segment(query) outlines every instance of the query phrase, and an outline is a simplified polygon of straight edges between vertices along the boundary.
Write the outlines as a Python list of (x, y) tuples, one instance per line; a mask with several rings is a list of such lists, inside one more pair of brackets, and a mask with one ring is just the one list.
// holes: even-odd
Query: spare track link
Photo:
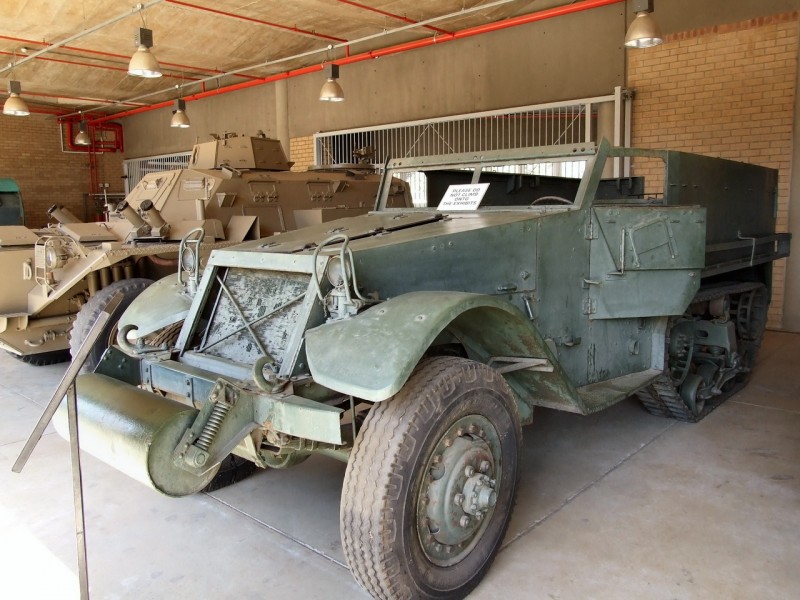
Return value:
[[(686, 422), (698, 422), (719, 406), (734, 394), (744, 387), (745, 382), (738, 382), (721, 394), (707, 400), (703, 409), (699, 415), (694, 415), (684, 403), (668, 375), (661, 375), (651, 384), (635, 394), (647, 411), (654, 415)], [(764, 284), (758, 282), (746, 282), (728, 285), (701, 289), (693, 299), (692, 304), (709, 301), (729, 295), (740, 294), (756, 289)], [(756, 343), (760, 344), (760, 338)]]

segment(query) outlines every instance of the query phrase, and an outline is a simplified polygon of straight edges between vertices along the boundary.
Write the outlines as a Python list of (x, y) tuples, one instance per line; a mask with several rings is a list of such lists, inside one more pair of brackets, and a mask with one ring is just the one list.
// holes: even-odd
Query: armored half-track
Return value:
[[(375, 598), (462, 598), (479, 583), (500, 546), (510, 518), (520, 474), (522, 426), (532, 421), (537, 406), (589, 415), (633, 395), (653, 414), (690, 421), (702, 418), (746, 382), (764, 332), (770, 296), (772, 261), (789, 254), (789, 235), (775, 233), (776, 170), (681, 152), (615, 148), (599, 145), (390, 161), (374, 211), (214, 251), (197, 285), (155, 285), (136, 299), (123, 317), (116, 345), (108, 349), (95, 371), (77, 379), (81, 445), (95, 455), (167, 495), (184, 496), (204, 488), (230, 452), (261, 467), (286, 468), (317, 452), (347, 462), (341, 501), (342, 545), (355, 578)], [(169, 318), (181, 331), (168, 347), (130, 341), (132, 331), (155, 332), (171, 325), (148, 309), (189, 297), (187, 311)], [(635, 166), (655, 161), (654, 177), (604, 178), (607, 162), (633, 159)], [(393, 181), (404, 180), (416, 208), (391, 209)]]
[[(194, 146), (188, 169), (147, 173), (122, 202), (106, 204), (106, 218), (101, 222), (83, 222), (63, 206), (53, 205), (48, 212), (54, 223), (45, 229), (29, 229), (20, 225), (0, 227), (0, 268), (5, 276), (0, 298), (0, 347), (29, 363), (42, 364), (68, 359), (71, 329), (73, 347), (82, 341), (90, 325), (114, 293), (123, 291), (126, 304), (152, 281), (175, 272), (180, 241), (192, 231), (192, 238), (202, 237), (201, 254), (206, 257), (211, 249), (286, 231), (301, 226), (372, 210), (380, 176), (359, 164), (326, 170), (292, 172), (279, 141), (262, 137), (227, 136)], [(405, 204), (404, 192), (398, 183), (393, 191), (399, 207)]]

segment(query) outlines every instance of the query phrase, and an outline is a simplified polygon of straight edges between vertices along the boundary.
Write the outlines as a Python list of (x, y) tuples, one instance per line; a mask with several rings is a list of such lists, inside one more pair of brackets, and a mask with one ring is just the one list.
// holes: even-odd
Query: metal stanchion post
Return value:
[(123, 298), (123, 294), (119, 292), (111, 300), (97, 319), (60, 382), (12, 468), (13, 472), (20, 474), (63, 399), (66, 394), (70, 443), (75, 515), (78, 569), (81, 600), (89, 600), (88, 567), (86, 550), (84, 505), (79, 445), (76, 378), (105, 326), (114, 314)]

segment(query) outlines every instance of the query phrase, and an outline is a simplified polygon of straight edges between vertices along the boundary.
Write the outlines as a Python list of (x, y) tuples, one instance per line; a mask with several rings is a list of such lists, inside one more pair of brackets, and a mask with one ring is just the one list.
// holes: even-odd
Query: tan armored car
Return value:
[[(381, 179), (370, 167), (358, 164), (290, 173), (290, 166), (278, 140), (228, 134), (224, 138), (194, 145), (189, 168), (147, 174), (120, 204), (106, 206), (106, 221), (83, 223), (63, 206), (55, 205), (48, 211), (54, 222), (38, 231), (22, 226), (0, 226), (0, 271), (5, 276), (0, 291), (0, 346), (25, 362), (41, 365), (69, 359), (70, 338), (76, 348), (95, 318), (117, 291), (124, 291), (126, 305), (154, 280), (175, 273), (182, 241), (187, 237), (199, 245), (200, 254), (206, 258), (212, 249), (372, 210)], [(410, 203), (403, 182), (395, 180), (389, 193), (397, 207)]]

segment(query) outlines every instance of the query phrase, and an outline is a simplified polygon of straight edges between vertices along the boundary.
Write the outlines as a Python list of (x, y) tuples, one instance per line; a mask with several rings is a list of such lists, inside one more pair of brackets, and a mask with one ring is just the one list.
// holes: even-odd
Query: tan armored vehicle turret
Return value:
[[(154, 280), (175, 272), (180, 241), (190, 232), (204, 235), (200, 253), (206, 258), (212, 249), (338, 218), (364, 213), (373, 208), (381, 177), (363, 165), (351, 165), (335, 169), (292, 172), (279, 141), (261, 137), (227, 136), (194, 146), (188, 169), (150, 173), (144, 177), (120, 204), (108, 204), (105, 221), (84, 223), (63, 206), (55, 205), (48, 211), (54, 222), (45, 229), (34, 230), (21, 226), (0, 226), (0, 271), (5, 275), (0, 295), (0, 347), (29, 363), (44, 364), (68, 359), (69, 333), (74, 321), (73, 344), (79, 343), (96, 315), (117, 291), (124, 291), (127, 303)], [(405, 206), (408, 201), (403, 182), (393, 181), (391, 193), (397, 206)]]

